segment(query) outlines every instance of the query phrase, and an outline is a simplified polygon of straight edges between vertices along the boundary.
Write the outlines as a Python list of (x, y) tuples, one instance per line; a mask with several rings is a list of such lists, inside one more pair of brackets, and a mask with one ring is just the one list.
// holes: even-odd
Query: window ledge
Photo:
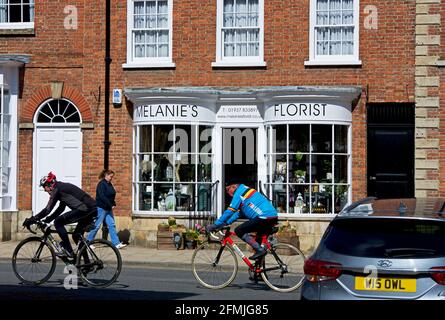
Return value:
[(308, 60), (310, 61), (305, 61), (304, 64), (306, 66), (360, 66), (362, 65), (362, 61), (361, 60), (341, 61), (334, 61), (336, 60), (328, 61), (324, 61)]
[(163, 62), (159, 63), (126, 63), (121, 66), (125, 69), (129, 69), (148, 68), (174, 68), (176, 67), (175, 63), (171, 62)]
[(0, 27), (0, 36), (5, 35), (18, 35), (16, 36), (25, 35), (35, 35), (35, 29), (33, 28), (16, 28)]
[(445, 60), (438, 60), (437, 65), (439, 67), (445, 67)]
[(264, 61), (255, 61), (249, 62), (245, 61), (247, 62), (212, 62), (211, 65), (213, 67), (221, 68), (228, 67), (226, 68), (241, 67), (266, 67), (267, 65), (268, 64)]

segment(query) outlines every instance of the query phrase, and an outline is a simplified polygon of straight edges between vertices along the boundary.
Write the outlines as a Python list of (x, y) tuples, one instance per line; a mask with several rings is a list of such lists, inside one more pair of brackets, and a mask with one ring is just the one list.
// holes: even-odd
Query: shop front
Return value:
[(126, 96), (133, 104), (134, 142), (133, 165), (133, 216), (164, 218), (171, 216), (187, 219), (212, 215), (219, 216), (231, 200), (223, 192), (225, 183), (229, 181), (242, 182), (259, 190), (269, 198), (277, 209), (281, 218), (287, 220), (312, 221), (319, 219), (328, 221), (352, 200), (352, 110), (361, 93), (360, 87), (264, 87), (260, 88), (239, 88), (231, 90), (214, 88), (126, 89)]

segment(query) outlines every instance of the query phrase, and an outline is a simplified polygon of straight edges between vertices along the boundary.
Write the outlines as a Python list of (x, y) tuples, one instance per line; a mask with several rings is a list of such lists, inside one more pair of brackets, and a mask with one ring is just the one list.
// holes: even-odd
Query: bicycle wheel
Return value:
[(115, 282), (119, 276), (122, 268), (122, 259), (119, 251), (111, 242), (101, 239), (97, 239), (88, 243), (90, 247), (82, 246), (78, 253), (77, 257), (76, 266), (79, 271), (79, 275), (86, 284), (92, 287), (104, 288), (109, 286)]
[[(235, 279), (238, 269), (238, 262), (232, 248), (227, 246), (223, 248), (220, 243), (215, 243), (203, 242), (194, 252), (192, 258), (192, 271), (195, 278), (200, 284), (207, 288), (214, 289), (220, 289), (226, 287)], [(215, 261), (221, 249), (222, 251), (218, 262)]]
[(18, 279), (27, 284), (39, 285), (49, 280), (56, 268), (56, 256), (52, 247), (48, 243), (44, 242), (42, 238), (38, 237), (30, 237), (20, 242), (14, 250), (12, 258), (12, 264), (13, 270)]
[(264, 257), (264, 270), (261, 275), (266, 284), (273, 289), (280, 292), (290, 292), (299, 288), (303, 282), (304, 276), (304, 270), (303, 270), (305, 258), (303, 253), (297, 248), (292, 245), (284, 243), (277, 243), (272, 248), (268, 254)]

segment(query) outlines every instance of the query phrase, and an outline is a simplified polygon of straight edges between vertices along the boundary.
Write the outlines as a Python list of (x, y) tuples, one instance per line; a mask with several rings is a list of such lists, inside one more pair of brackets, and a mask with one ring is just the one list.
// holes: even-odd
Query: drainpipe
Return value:
[(112, 60), (110, 56), (110, 51), (111, 19), (111, 7), (110, 0), (106, 0), (106, 23), (105, 46), (105, 95), (105, 99), (104, 132), (104, 169), (109, 169), (109, 150), (111, 143), (109, 140), (109, 125), (110, 119), (109, 120), (110, 88), (110, 67)]
[[(112, 60), (110, 54), (111, 17), (111, 7), (110, 0), (106, 0), (106, 5), (105, 9), (106, 19), (105, 42), (105, 91), (104, 98), (105, 102), (104, 117), (104, 157), (104, 169), (109, 169), (109, 150), (111, 143), (109, 140), (109, 131), (110, 121), (109, 117), (110, 91), (110, 67)], [(104, 222), (102, 225), (102, 238), (107, 240), (108, 236), (108, 227), (104, 220)]]

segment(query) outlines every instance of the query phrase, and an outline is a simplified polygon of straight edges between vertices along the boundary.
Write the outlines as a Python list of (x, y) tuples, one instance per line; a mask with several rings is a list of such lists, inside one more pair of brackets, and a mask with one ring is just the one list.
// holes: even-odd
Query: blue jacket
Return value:
[(116, 192), (112, 184), (107, 182), (104, 178), (98, 184), (96, 190), (96, 201), (97, 207), (99, 207), (107, 211), (113, 210), (112, 209), (112, 207), (116, 205), (115, 200)]
[(220, 218), (215, 221), (215, 225), (219, 227), (225, 224), (229, 225), (240, 218), (246, 218), (250, 220), (254, 219), (258, 217), (262, 219), (274, 218), (277, 217), (277, 211), (268, 199), (254, 189), (250, 188), (243, 184), (240, 184), (234, 194), (230, 205), (224, 212)]

